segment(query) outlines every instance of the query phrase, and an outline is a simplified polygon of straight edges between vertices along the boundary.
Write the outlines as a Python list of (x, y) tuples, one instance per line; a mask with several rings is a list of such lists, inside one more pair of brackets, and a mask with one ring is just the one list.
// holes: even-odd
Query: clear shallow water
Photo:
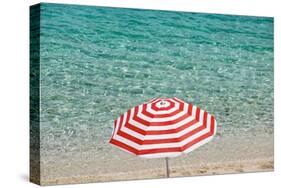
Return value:
[(93, 153), (101, 151), (108, 147), (108, 142), (112, 129), (114, 119), (131, 107), (158, 96), (163, 97), (177, 97), (200, 107), (215, 115), (225, 134), (258, 134), (271, 134), (273, 130), (273, 18), (268, 18), (175, 12), (104, 8), (48, 4), (42, 4), (41, 9), (41, 79), (41, 142), (42, 156), (55, 156), (61, 153), (77, 153), (83, 151)]

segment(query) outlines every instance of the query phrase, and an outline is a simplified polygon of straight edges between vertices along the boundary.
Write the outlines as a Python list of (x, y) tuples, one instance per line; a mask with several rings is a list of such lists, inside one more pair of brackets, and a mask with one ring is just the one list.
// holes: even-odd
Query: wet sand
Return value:
[[(273, 171), (274, 167), (274, 153), (273, 134), (266, 134), (262, 135), (249, 136), (238, 135), (236, 136), (224, 135), (220, 138), (216, 137), (213, 141), (190, 153), (179, 157), (169, 159), (169, 163), (170, 177), (178, 177), (191, 176), (224, 174), (250, 172), (254, 172)], [(131, 180), (161, 178), (166, 178), (165, 159), (143, 159), (126, 153), (111, 145), (105, 150), (96, 155), (91, 156), (89, 152), (81, 153), (71, 158), (66, 158), (46, 163), (42, 163), (41, 180), (41, 185), (72, 184), (79, 183), (102, 182), (110, 181)]]

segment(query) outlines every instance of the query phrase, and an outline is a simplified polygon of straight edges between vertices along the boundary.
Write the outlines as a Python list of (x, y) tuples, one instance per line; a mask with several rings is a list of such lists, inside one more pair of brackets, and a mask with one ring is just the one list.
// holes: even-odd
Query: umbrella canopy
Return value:
[(110, 142), (111, 144), (115, 145), (124, 150), (135, 155), (149, 158), (174, 157), (184, 153), (190, 152), (208, 142), (214, 137), (216, 130), (216, 121), (214, 116), (199, 108), (191, 104), (186, 103), (178, 98), (155, 98), (150, 101), (135, 107), (129, 110), (118, 118), (114, 123), (114, 128)]

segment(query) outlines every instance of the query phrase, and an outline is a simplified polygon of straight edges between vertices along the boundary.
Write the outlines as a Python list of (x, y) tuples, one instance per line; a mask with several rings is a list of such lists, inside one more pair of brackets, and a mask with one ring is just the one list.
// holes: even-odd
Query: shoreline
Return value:
[[(205, 166), (194, 166), (191, 168), (186, 169), (186, 167), (174, 167), (170, 169), (170, 178), (181, 177), (188, 177), (210, 175), (222, 175), (242, 173), (268, 172), (274, 171), (274, 162), (273, 158), (264, 159), (248, 160), (238, 162), (236, 161), (217, 164), (209, 164)], [(155, 179), (166, 178), (165, 169), (155, 169), (153, 170), (143, 170), (136, 172), (126, 172), (112, 173), (100, 175), (79, 176), (71, 177), (62, 177), (54, 179), (46, 179), (41, 181), (41, 185), (56, 185), (69, 184), (92, 183), (104, 182), (115, 181), (129, 181), (136, 180)]]
[[(188, 154), (184, 154), (178, 157), (169, 159), (170, 177), (182, 177), (206, 175), (217, 175), (238, 173), (274, 171), (274, 143), (273, 134), (261, 134), (254, 136), (241, 135), (239, 136), (224, 135), (220, 138), (216, 137), (213, 141)], [(166, 178), (165, 160), (163, 158), (153, 159), (146, 159), (134, 156), (110, 145), (101, 152), (95, 153), (88, 152), (76, 154), (78, 156), (70, 155), (69, 157), (57, 160), (51, 160), (52, 162), (42, 163), (41, 170), (41, 185), (75, 184), (80, 183), (89, 183), (115, 181), (138, 180), (145, 179)]]

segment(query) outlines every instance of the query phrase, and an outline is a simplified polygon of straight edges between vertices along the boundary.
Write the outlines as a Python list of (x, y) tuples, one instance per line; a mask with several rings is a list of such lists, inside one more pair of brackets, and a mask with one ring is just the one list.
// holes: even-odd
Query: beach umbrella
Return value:
[(184, 153), (188, 153), (208, 142), (214, 137), (216, 130), (216, 121), (214, 116), (199, 108), (191, 104), (189, 104), (177, 98), (156, 98), (137, 106), (129, 110), (118, 118), (114, 123), (114, 127), (111, 138), (109, 142), (123, 150), (137, 156), (148, 158), (166, 158), (166, 172), (168, 178), (169, 176), (169, 167), (168, 158), (178, 156)]

